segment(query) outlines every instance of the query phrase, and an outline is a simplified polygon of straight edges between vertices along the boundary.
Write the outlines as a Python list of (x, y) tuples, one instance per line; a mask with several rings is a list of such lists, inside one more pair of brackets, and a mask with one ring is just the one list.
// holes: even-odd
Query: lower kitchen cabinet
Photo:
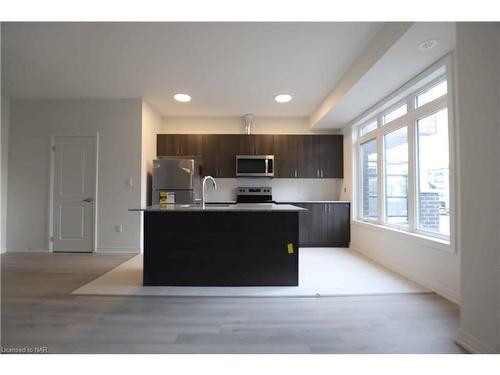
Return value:
[(339, 202), (337, 203), (327, 203), (327, 222), (326, 241), (330, 246), (337, 247), (348, 247), (350, 240), (350, 203)]
[(350, 240), (350, 203), (344, 202), (322, 203), (300, 203), (288, 202), (291, 204), (305, 208), (309, 211), (299, 212), (299, 245), (303, 247), (348, 247)]

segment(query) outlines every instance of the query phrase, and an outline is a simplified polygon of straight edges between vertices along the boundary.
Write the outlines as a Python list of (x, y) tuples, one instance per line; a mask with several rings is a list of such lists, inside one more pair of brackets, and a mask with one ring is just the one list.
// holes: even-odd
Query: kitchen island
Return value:
[(207, 204), (205, 208), (200, 205), (186, 205), (173, 204), (152, 206), (129, 211), (142, 211), (144, 216), (144, 255), (143, 284), (147, 286), (298, 286), (298, 276), (299, 212), (306, 209), (286, 204)]

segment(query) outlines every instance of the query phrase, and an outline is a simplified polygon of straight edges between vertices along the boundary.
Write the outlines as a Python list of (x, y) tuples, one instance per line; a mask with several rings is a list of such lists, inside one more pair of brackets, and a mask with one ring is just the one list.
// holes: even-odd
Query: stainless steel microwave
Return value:
[(236, 177), (274, 177), (274, 155), (236, 155)]

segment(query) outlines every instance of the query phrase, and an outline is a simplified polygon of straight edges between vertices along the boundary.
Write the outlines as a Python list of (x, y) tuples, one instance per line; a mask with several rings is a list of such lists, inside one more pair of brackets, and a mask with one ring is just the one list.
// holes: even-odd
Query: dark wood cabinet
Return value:
[(282, 178), (343, 178), (343, 135), (274, 135), (274, 150), (276, 170), (275, 177)]
[(235, 167), (236, 169), (235, 158), (239, 151), (239, 135), (224, 134), (222, 135), (203, 135), (203, 161), (202, 172), (204, 176), (209, 175), (213, 177), (224, 178), (235, 178), (236, 176)]
[(275, 172), (275, 178), (293, 178), (298, 177), (297, 164), (298, 156), (297, 147), (298, 136), (294, 135), (275, 135), (273, 140)]
[(318, 136), (306, 135), (302, 136), (298, 136), (297, 145), (297, 162), (298, 178), (320, 178), (319, 169), (319, 154), (318, 150), (319, 144), (319, 140)]
[(235, 178), (235, 155), (274, 155), (275, 178), (343, 178), (343, 135), (280, 135), (262, 134), (256, 135), (234, 134), (213, 134), (209, 135), (189, 134), (158, 134), (157, 139), (157, 156), (195, 156), (203, 158), (203, 164), (204, 174), (216, 177)]
[(221, 135), (220, 138), (219, 150), (220, 154), (219, 165), (219, 173), (216, 177), (223, 178), (236, 178), (236, 156), (239, 152), (238, 144), (237, 142), (240, 135)]
[(316, 138), (318, 138), (316, 143), (318, 152), (318, 166), (320, 178), (343, 178), (343, 136), (339, 135), (323, 135)]
[(239, 150), (238, 154), (243, 155), (269, 155), (274, 153), (274, 135), (239, 135)]
[(299, 213), (299, 244), (303, 247), (348, 247), (350, 240), (350, 204), (346, 202), (324, 203), (298, 203), (288, 202), (291, 204), (308, 209)]
[(203, 161), (202, 166), (202, 176), (210, 176), (217, 177), (218, 170), (219, 166), (220, 150), (219, 151), (220, 138), (215, 135), (203, 135), (202, 158)]
[(254, 140), (255, 136), (253, 135), (239, 135), (237, 141), (239, 145), (237, 155), (255, 155), (255, 144)]
[(195, 156), (202, 157), (202, 135), (196, 134), (159, 134), (157, 137), (157, 156)]
[(308, 245), (307, 244), (309, 239), (309, 225), (311, 212), (310, 208), (311, 204), (303, 203), (294, 203), (293, 205), (304, 208), (308, 211), (299, 211), (299, 245), (304, 247)]
[(350, 240), (350, 203), (339, 202), (337, 203), (327, 203), (327, 219), (326, 242), (328, 246), (339, 247), (348, 247)]
[(256, 155), (274, 155), (274, 136), (270, 134), (269, 135), (265, 134), (267, 135), (255, 135), (253, 140), (254, 144), (254, 150)]
[(327, 223), (328, 216), (327, 218), (326, 204), (311, 204), (310, 207), (311, 212), (309, 226), (309, 233), (308, 246), (315, 247), (319, 247), (328, 246), (327, 240), (328, 222)]

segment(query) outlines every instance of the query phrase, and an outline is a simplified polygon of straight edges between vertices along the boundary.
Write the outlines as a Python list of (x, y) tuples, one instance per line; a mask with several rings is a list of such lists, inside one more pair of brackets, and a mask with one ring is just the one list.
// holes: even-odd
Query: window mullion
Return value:
[(377, 224), (383, 224), (385, 220), (385, 199), (384, 201), (385, 193), (385, 181), (383, 169), (384, 167), (383, 137), (382, 132), (379, 132), (376, 139), (377, 145)]
[(416, 228), (417, 215), (417, 211), (416, 207), (417, 203), (417, 179), (416, 174), (417, 170), (416, 161), (417, 163), (416, 148), (416, 126), (415, 124), (416, 120), (414, 116), (414, 112), (412, 111), (409, 116), (408, 123), (408, 192), (408, 227), (409, 231), (414, 232)]

